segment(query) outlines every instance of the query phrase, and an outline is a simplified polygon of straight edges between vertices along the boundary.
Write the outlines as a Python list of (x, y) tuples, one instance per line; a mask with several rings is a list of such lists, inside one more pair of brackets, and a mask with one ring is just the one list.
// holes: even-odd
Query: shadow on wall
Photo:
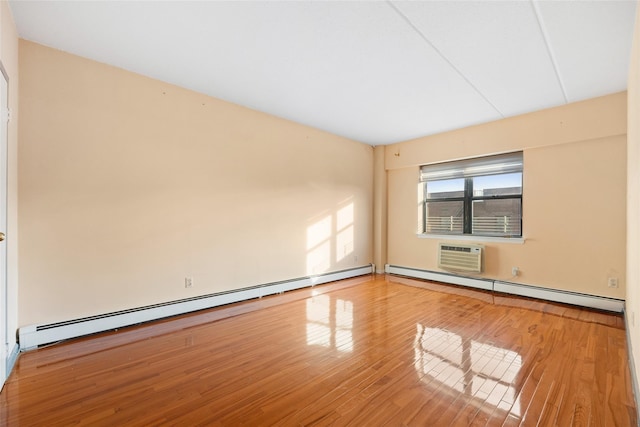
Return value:
[(353, 198), (351, 197), (337, 205), (336, 211), (321, 215), (311, 220), (311, 224), (307, 227), (307, 238), (306, 273), (310, 276), (318, 275), (342, 267), (349, 266), (358, 261), (357, 256), (353, 255), (355, 243), (354, 220), (354, 205)]

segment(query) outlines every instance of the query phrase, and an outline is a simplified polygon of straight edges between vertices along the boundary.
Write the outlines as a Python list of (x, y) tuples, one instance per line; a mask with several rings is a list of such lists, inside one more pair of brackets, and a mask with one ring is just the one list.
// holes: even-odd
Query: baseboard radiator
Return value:
[(109, 313), (83, 318), (48, 324), (23, 326), (18, 330), (20, 350), (25, 351), (31, 350), (40, 346), (65, 340), (151, 321), (182, 314), (276, 294), (344, 279), (370, 274), (374, 272), (374, 265), (368, 265), (319, 275), (269, 283), (241, 289), (211, 294), (185, 299)]
[[(625, 309), (624, 315), (625, 321), (625, 325), (627, 348), (628, 360), (629, 368), (631, 376), (633, 394), (636, 405), (636, 408), (640, 408), (640, 387), (638, 383), (638, 372), (636, 369), (635, 360), (633, 356), (632, 340), (630, 334), (631, 329), (630, 324), (629, 317), (627, 312)], [(636, 425), (640, 427), (640, 418)]]
[(556, 302), (580, 306), (621, 313), (624, 308), (624, 300), (599, 296), (546, 288), (535, 286), (481, 278), (467, 277), (460, 275), (412, 268), (392, 265), (385, 265), (385, 272), (389, 274), (435, 281), (445, 283), (459, 285), (487, 290), (492, 292), (516, 295)]

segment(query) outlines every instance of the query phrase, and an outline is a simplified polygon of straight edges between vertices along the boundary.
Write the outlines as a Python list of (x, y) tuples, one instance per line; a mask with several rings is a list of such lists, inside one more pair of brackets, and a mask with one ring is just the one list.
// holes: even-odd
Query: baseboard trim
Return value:
[(385, 271), (389, 274), (436, 281), (444, 283), (466, 286), (502, 293), (522, 296), (597, 309), (614, 312), (623, 313), (624, 300), (574, 292), (545, 288), (537, 286), (500, 281), (489, 279), (482, 279), (432, 271), (392, 265), (387, 265)]
[(392, 265), (386, 265), (385, 271), (386, 273), (440, 282), (459, 285), (486, 290), (493, 290), (493, 280), (473, 278), (446, 273), (432, 271)]
[(592, 308), (607, 311), (622, 313), (624, 306), (624, 300), (568, 291), (545, 288), (535, 286), (498, 281), (494, 281), (494, 291), (509, 294), (528, 297), (567, 304)]
[(7, 378), (9, 377), (16, 363), (20, 353), (20, 347), (16, 342), (10, 352), (6, 362), (6, 370)]
[[(627, 315), (626, 306), (624, 312), (625, 328), (627, 345), (628, 359), (628, 364), (630, 372), (634, 397), (636, 408), (640, 408), (640, 389), (639, 387), (637, 373), (634, 360), (632, 344), (630, 334), (630, 329), (629, 320)], [(640, 417), (638, 417), (636, 425), (640, 427)]]
[(151, 321), (261, 297), (354, 277), (370, 274), (375, 270), (372, 264), (318, 275), (262, 284), (255, 286), (152, 305), (76, 319), (47, 324), (25, 326), (18, 329), (20, 351), (26, 351), (31, 350), (43, 345)]

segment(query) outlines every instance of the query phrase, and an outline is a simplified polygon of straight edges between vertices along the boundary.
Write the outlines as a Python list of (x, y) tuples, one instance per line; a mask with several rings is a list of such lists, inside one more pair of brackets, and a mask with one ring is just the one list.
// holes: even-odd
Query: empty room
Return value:
[(195, 426), (344, 426), (639, 426), (640, 308), (640, 9), (636, 0), (388, 1), (1, 1), (0, 6), (0, 401), (0, 426)]

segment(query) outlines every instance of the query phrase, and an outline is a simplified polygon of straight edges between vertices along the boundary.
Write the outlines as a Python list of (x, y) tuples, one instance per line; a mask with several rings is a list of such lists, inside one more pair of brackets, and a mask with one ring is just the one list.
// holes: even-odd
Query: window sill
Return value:
[(526, 239), (523, 237), (514, 238), (498, 237), (485, 236), (463, 235), (434, 234), (433, 234), (418, 233), (417, 238), (428, 239), (447, 240), (456, 241), (479, 242), (493, 242), (497, 243), (520, 244), (524, 244)]

